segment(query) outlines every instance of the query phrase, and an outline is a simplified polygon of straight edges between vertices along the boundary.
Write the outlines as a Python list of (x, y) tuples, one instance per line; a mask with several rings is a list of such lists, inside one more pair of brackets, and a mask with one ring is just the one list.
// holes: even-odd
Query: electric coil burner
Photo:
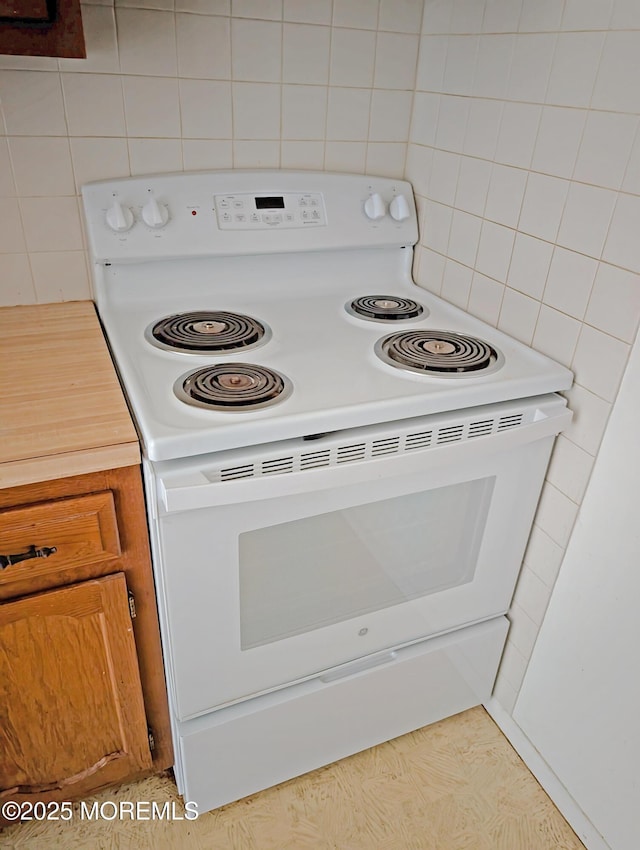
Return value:
[(193, 311), (167, 316), (147, 329), (146, 336), (149, 341), (158, 347), (170, 350), (180, 350), (185, 352), (205, 354), (218, 353), (241, 348), (246, 349), (267, 341), (268, 335), (266, 326), (252, 317), (243, 314), (220, 311)]
[(498, 370), (503, 364), (504, 358), (498, 351), (483, 340), (471, 336), (440, 330), (413, 330), (394, 333), (377, 342), (375, 348), (376, 352), (383, 361), (395, 367), (423, 374), (450, 377), (465, 377), (471, 374), (486, 374)]
[(287, 397), (291, 390), (290, 382), (283, 376), (271, 369), (258, 365), (246, 363), (225, 363), (206, 367), (192, 372), (177, 382), (174, 389), (180, 399), (191, 405), (217, 410), (252, 410), (270, 405)]
[(395, 321), (415, 318), (425, 314), (424, 307), (415, 300), (403, 297), (382, 295), (361, 296), (347, 304), (345, 308), (351, 315), (374, 321)]

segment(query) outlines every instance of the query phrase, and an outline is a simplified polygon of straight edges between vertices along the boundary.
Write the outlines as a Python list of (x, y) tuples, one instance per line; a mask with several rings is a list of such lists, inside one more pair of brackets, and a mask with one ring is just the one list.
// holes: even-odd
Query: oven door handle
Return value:
[(569, 425), (573, 413), (564, 407), (560, 410), (546, 412), (540, 409), (536, 418), (527, 424), (493, 434), (452, 443), (432, 446), (425, 449), (356, 461), (310, 470), (261, 475), (230, 481), (214, 481), (205, 464), (200, 470), (155, 475), (159, 506), (163, 512), (168, 513), (218, 506), (252, 502), (331, 489), (370, 482), (385, 477), (421, 474), (450, 464), (459, 467), (467, 461), (472, 461), (556, 435)]

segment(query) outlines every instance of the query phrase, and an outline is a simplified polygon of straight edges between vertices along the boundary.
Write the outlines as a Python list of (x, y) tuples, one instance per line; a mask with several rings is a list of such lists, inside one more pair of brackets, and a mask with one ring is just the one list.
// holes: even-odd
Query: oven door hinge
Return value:
[(152, 753), (155, 749), (155, 740), (152, 729), (148, 726), (147, 730), (148, 734), (148, 743), (149, 749)]
[(132, 620), (135, 619), (137, 615), (136, 610), (136, 606), (134, 594), (131, 590), (128, 590), (128, 600), (130, 616)]

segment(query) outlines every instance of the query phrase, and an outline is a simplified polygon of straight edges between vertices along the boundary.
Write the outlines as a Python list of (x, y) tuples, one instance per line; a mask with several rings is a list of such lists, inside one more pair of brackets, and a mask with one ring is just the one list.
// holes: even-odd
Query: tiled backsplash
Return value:
[(3, 123), (0, 147), (0, 305), (90, 297), (77, 192), (85, 181), (157, 171), (239, 167), (281, 167), (366, 172), (412, 180), (422, 221), (415, 274), (422, 285), (571, 367), (577, 378), (569, 397), (576, 419), (557, 442), (511, 615), (512, 626), (496, 692), (509, 711), (516, 698), (640, 320), (640, 2), (636, 0), (273, 0), (115, 0), (83, 5), (88, 59), (63, 60), (0, 56), (0, 101)]
[(174, 0), (106, 0), (82, 5), (88, 56), (86, 60), (0, 56), (0, 100), (3, 122), (0, 147), (0, 305), (86, 298), (90, 295), (77, 190), (86, 181), (140, 173), (238, 167), (275, 167), (365, 172), (401, 177), (404, 172), (422, 19), (423, 0)]
[(423, 224), (416, 271), (419, 283), (572, 368), (577, 380), (568, 397), (576, 420), (557, 441), (510, 618), (512, 625), (496, 691), (506, 708), (512, 709), (528, 662), (638, 326), (640, 309), (640, 2), (630, 0), (426, 0), (406, 174), (418, 192)]

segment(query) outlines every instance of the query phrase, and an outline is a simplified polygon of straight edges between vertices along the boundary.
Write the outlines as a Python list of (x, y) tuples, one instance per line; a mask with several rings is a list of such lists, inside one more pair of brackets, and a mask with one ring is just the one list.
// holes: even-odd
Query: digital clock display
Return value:
[(268, 196), (266, 197), (256, 197), (255, 199), (256, 209), (262, 210), (269, 209), (284, 209), (285, 207), (284, 196)]

